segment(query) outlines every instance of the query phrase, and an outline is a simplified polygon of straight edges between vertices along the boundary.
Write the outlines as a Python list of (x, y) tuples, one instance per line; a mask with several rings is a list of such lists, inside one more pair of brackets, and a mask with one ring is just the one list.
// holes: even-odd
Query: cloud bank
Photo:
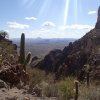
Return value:
[(77, 29), (75, 30), (80, 29), (78, 30), (83, 29), (92, 29), (93, 27), (94, 26), (87, 25), (76, 24), (70, 25), (69, 25), (57, 27), (61, 30), (70, 29)]
[(16, 29), (26, 29), (30, 27), (30, 26), (26, 24), (22, 24), (17, 22), (7, 22), (9, 28)]

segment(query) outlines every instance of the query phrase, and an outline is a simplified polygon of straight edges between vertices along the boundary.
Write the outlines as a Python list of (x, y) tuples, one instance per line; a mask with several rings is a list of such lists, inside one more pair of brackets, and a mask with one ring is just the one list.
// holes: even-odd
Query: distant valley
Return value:
[[(26, 54), (29, 50), (32, 54), (32, 56), (44, 57), (45, 55), (49, 53), (49, 51), (53, 50), (54, 49), (61, 49), (61, 50), (66, 46), (70, 43), (68, 42), (73, 42), (77, 39), (66, 38), (60, 39), (44, 39), (38, 38), (34, 39), (30, 38), (26, 38), (25, 42), (26, 46)], [(19, 46), (20, 44), (20, 39), (18, 38), (14, 39), (12, 39), (13, 41), (13, 43), (17, 44), (18, 48), (21, 46)]]

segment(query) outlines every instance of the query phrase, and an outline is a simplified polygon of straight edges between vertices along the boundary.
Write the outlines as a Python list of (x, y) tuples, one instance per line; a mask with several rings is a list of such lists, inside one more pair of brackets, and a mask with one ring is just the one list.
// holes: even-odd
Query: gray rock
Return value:
[(96, 25), (95, 26), (96, 29), (100, 29), (100, 6), (98, 9), (98, 15), (96, 16), (98, 16)]
[(100, 7), (99, 5), (98, 12), (98, 17), (97, 22), (99, 22), (100, 20)]
[(7, 88), (7, 85), (4, 81), (0, 80), (0, 88)]
[(17, 97), (6, 97), (5, 100), (18, 100)]

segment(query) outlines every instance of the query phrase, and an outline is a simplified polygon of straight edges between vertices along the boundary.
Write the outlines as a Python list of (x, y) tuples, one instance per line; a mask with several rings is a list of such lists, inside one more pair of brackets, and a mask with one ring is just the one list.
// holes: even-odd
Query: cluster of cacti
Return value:
[(29, 52), (26, 57), (25, 59), (25, 35), (26, 34), (22, 33), (21, 38), (20, 46), (19, 59), (19, 63), (22, 64), (24, 70), (26, 71), (26, 66), (29, 62), (31, 58), (31, 53)]

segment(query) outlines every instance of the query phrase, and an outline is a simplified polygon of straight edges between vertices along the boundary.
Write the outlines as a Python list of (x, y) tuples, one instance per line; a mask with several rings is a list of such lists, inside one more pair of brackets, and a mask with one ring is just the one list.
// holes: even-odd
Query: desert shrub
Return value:
[(55, 83), (50, 83), (52, 84), (45, 82), (40, 83), (43, 85), (40, 85), (42, 89), (43, 96), (48, 97), (57, 97), (58, 99), (56, 100), (69, 100), (74, 97), (74, 79), (70, 77), (69, 79), (69, 77), (64, 80), (61, 80)]
[(49, 82), (49, 84), (45, 82), (40, 83), (43, 85), (41, 85), (42, 87), (42, 93), (44, 97), (58, 97), (58, 88), (56, 83), (52, 83), (50, 84)]
[(67, 100), (65, 99), (69, 100), (69, 99), (74, 97), (74, 78), (70, 77), (66, 78), (65, 80), (61, 80), (56, 82), (54, 82), (54, 75), (52, 75), (52, 73), (48, 75), (45, 74), (45, 71), (35, 68), (31, 69), (30, 67), (27, 67), (27, 72), (29, 73), (30, 79), (30, 86), (31, 90), (33, 88), (38, 84), (38, 87), (42, 89), (42, 96), (49, 97), (56, 97), (60, 99), (61, 100)]
[(69, 77), (64, 80), (59, 82), (58, 85), (59, 96), (61, 100), (69, 100), (74, 97), (74, 79), (71, 77)]
[(39, 84), (43, 81), (47, 82), (48, 83), (53, 82), (53, 75), (51, 74), (47, 75), (44, 73), (46, 72), (37, 68), (30, 68), (28, 65), (27, 69), (28, 75), (29, 73), (30, 81), (30, 85), (32, 86), (36, 86), (34, 85)]
[(79, 98), (81, 99), (88, 100), (100, 100), (100, 87), (98, 87), (92, 84), (88, 89), (85, 85), (81, 85), (80, 88), (80, 94)]

